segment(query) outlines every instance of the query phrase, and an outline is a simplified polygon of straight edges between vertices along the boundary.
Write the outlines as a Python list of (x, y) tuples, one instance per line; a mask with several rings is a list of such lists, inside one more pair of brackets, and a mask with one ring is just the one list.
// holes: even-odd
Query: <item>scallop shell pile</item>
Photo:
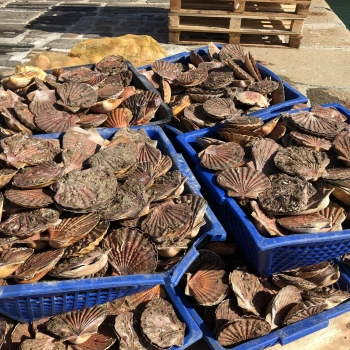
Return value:
[(157, 148), (157, 141), (151, 139), (143, 129), (135, 130), (124, 128), (118, 130), (110, 141), (102, 138), (94, 129), (86, 130), (73, 126), (64, 134), (62, 141), (29, 137), (20, 133), (1, 140), (1, 160), (0, 181), (2, 190), (0, 194), (2, 219), (0, 225), (0, 276), (3, 285), (15, 283), (32, 283), (40, 280), (63, 279), (141, 274), (148, 274), (167, 269), (180, 260), (205, 223), (206, 201), (200, 196), (189, 194), (183, 195), (186, 179), (179, 170), (172, 170), (172, 160)]
[(252, 219), (258, 231), (265, 236), (282, 236), (290, 234), (338, 231), (350, 228), (347, 218), (350, 204), (350, 129), (345, 116), (332, 107), (315, 106), (308, 112), (300, 110), (295, 113), (283, 113), (278, 117), (265, 122), (259, 117), (242, 116), (226, 120), (218, 131), (218, 138), (198, 138), (197, 142), (204, 149), (198, 153), (202, 166), (215, 171), (217, 184), (227, 191), (227, 195), (236, 199)]
[(260, 278), (248, 270), (244, 261), (240, 260), (239, 254), (227, 255), (226, 251), (232, 248), (224, 242), (209, 244), (199, 251), (199, 256), (185, 274), (182, 282), (185, 293), (219, 343), (225, 347), (232, 347), (250, 339), (261, 337), (276, 329), (284, 327), (336, 306), (350, 298), (350, 292), (335, 289), (339, 276), (339, 267), (328, 262), (287, 271), (279, 274), (275, 274), (269, 278)]
[(0, 137), (4, 138), (20, 132), (27, 135), (45, 133), (63, 132), (74, 126), (79, 126), (86, 129), (99, 126), (111, 128), (145, 124), (151, 121), (162, 101), (160, 95), (154, 92), (137, 89), (131, 85), (133, 74), (128, 68), (127, 64), (123, 57), (110, 55), (106, 57), (90, 69), (86, 67), (54, 69), (51, 75), (34, 66), (26, 66), (18, 67), (16, 73), (6, 78), (2, 78), (0, 89)]
[[(98, 306), (82, 310), (65, 313), (30, 323), (17, 323), (6, 317), (0, 317), (1, 336), (0, 341), (0, 348), (6, 350), (30, 350), (34, 349), (41, 350), (74, 350), (141, 349), (168, 349), (174, 345), (183, 346), (186, 326), (178, 319), (171, 303), (165, 299), (165, 294), (159, 285), (151, 289)], [(152, 309), (151, 316), (148, 312)]]
[(149, 80), (154, 87), (160, 91), (163, 99), (171, 108), (173, 112), (172, 124), (177, 128), (185, 132), (213, 126), (218, 124), (224, 120), (233, 118), (243, 114), (254, 112), (285, 101), (283, 81), (273, 81), (270, 76), (263, 79), (256, 63), (250, 52), (245, 52), (239, 44), (229, 44), (220, 49), (212, 42), (208, 46), (208, 56), (201, 56), (194, 51), (190, 52), (190, 63), (186, 65), (181, 63), (173, 63), (160, 60), (153, 63), (149, 71), (142, 72)]

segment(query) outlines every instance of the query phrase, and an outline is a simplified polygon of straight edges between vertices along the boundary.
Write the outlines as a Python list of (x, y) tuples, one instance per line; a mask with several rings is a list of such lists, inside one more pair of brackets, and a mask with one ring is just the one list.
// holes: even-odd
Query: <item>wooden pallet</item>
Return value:
[[(169, 16), (169, 43), (181, 44), (200, 44), (210, 42), (212, 36), (220, 36), (221, 40), (215, 42), (247, 45), (282, 46), (298, 48), (301, 41), (304, 22), (308, 12), (311, 1), (285, 0), (281, 1), (273, 0), (238, 1), (217, 0), (171, 0)], [(209, 37), (205, 40), (203, 33)]]

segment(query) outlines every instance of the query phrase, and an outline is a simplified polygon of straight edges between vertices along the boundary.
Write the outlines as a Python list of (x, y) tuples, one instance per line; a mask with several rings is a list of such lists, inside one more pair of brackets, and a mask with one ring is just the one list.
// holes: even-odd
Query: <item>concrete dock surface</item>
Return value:
[[(7, 76), (15, 71), (15, 67), (28, 61), (35, 54), (45, 51), (69, 52), (76, 44), (88, 38), (115, 37), (130, 33), (151, 36), (158, 41), (169, 55), (199, 47), (204, 45), (190, 46), (168, 44), (168, 20), (169, 0), (112, 0), (108, 1), (80, 0), (67, 1), (49, 0), (0, 0), (0, 73)], [(305, 22), (300, 49), (275, 47), (247, 47), (255, 59), (273, 71), (308, 97), (311, 105), (325, 103), (340, 102), (350, 109), (350, 32), (330, 8), (325, 0), (312, 0), (309, 15)], [(208, 349), (204, 342), (200, 341), (188, 349), (192, 350)]]

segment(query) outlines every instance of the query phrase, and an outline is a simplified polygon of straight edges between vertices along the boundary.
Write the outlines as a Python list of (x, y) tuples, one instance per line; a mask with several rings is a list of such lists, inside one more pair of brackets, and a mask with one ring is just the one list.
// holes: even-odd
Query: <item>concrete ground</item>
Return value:
[[(201, 46), (168, 45), (168, 18), (169, 0), (113, 0), (101, 2), (90, 0), (59, 1), (55, 0), (0, 0), (0, 73), (5, 75), (12, 74), (16, 66), (27, 61), (37, 52), (48, 51), (68, 52), (78, 43), (88, 38), (109, 37), (121, 36), (128, 33), (149, 35), (159, 42), (169, 55)], [(247, 48), (257, 60), (308, 96), (311, 105), (333, 102), (341, 102), (350, 109), (350, 32), (329, 7), (325, 0), (312, 0), (309, 17), (305, 21), (302, 43), (299, 49), (254, 47)], [(208, 349), (202, 341), (189, 348), (193, 350)]]

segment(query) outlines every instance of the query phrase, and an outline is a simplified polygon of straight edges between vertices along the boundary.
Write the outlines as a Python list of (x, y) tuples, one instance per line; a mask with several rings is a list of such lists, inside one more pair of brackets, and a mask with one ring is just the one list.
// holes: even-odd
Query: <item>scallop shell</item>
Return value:
[(64, 251), (63, 249), (56, 249), (54, 250), (48, 250), (41, 253), (37, 253), (33, 255), (23, 264), (15, 271), (15, 281), (18, 283), (31, 283), (35, 282), (39, 280), (47, 274), (56, 264), (62, 256)]
[(341, 132), (335, 137), (335, 138), (333, 142), (333, 146), (335, 150), (338, 154), (339, 155), (338, 159), (340, 159), (344, 162), (345, 166), (350, 166), (350, 139), (349, 134), (350, 136), (350, 132), (349, 130), (345, 130)]
[(30, 70), (26, 72), (20, 72), (13, 74), (10, 76), (6, 78), (2, 79), (2, 85), (7, 89), (17, 90), (18, 89), (24, 88), (30, 84), (34, 81), (34, 78), (38, 76), (39, 72), (38, 72), (34, 70)]
[(93, 250), (102, 240), (107, 233), (110, 224), (109, 221), (100, 221), (96, 226), (85, 235), (77, 241), (66, 248), (64, 253), (63, 258), (66, 258), (74, 256), (81, 256)]
[(245, 60), (245, 52), (242, 46), (238, 44), (228, 44), (219, 51), (219, 55), (220, 61), (224, 63), (224, 64), (228, 64), (228, 62), (239, 61), (244, 62)]
[(94, 114), (90, 113), (91, 114), (81, 114), (78, 116), (79, 118), (78, 122), (77, 120), (77, 125), (82, 126), (85, 128), (94, 128), (98, 127), (104, 123), (107, 119), (108, 118), (107, 114), (102, 113), (98, 114)]
[(303, 301), (300, 291), (295, 287), (290, 285), (283, 288), (278, 292), (270, 303), (266, 311), (266, 319), (271, 325), (271, 330), (282, 326), (284, 320), (289, 311), (297, 304)]
[(198, 87), (194, 87), (192, 88), (188, 88), (186, 89), (186, 93), (194, 103), (203, 103), (209, 99), (215, 98), (218, 97), (222, 97), (225, 93), (225, 89), (209, 90)]
[(50, 236), (50, 240), (49, 243), (51, 247), (56, 248), (63, 248), (68, 246), (76, 242), (82, 238), (90, 232), (96, 226), (99, 221), (99, 216), (94, 213), (90, 213), (86, 215), (70, 215), (67, 217), (63, 218), (59, 224), (48, 228), (48, 232)]
[(106, 148), (101, 150), (89, 158), (86, 163), (92, 167), (103, 167), (113, 172), (117, 178), (125, 177), (130, 171), (130, 170), (134, 170), (137, 165), (137, 148), (134, 142), (131, 141), (127, 143), (121, 143), (114, 145), (116, 146)]
[(283, 273), (273, 274), (272, 279), (273, 283), (280, 288), (283, 288), (289, 285), (295, 286), (296, 287), (300, 290), (311, 290), (317, 288), (318, 286), (314, 283), (305, 279), (299, 277), (293, 276), (286, 274)]
[(147, 96), (143, 93), (139, 93), (131, 96), (127, 98), (123, 101), (122, 105), (124, 108), (128, 108), (132, 112), (133, 116), (133, 120), (131, 121), (136, 121), (143, 118), (145, 115), (148, 102)]
[(167, 104), (170, 103), (172, 93), (170, 84), (165, 80), (163, 79), (162, 78), (159, 84), (159, 90), (160, 90), (163, 101)]
[(267, 334), (271, 331), (271, 327), (269, 323), (263, 319), (255, 316), (246, 316), (227, 323), (218, 330), (217, 335), (218, 342), (223, 346), (232, 346), (245, 340), (257, 338)]
[(63, 72), (58, 76), (58, 81), (63, 82), (71, 82), (71, 81), (84, 83), (88, 82), (94, 78), (95, 77), (95, 73), (89, 68), (85, 67), (76, 67)]
[(251, 201), (250, 203), (252, 210), (253, 223), (254, 223), (257, 230), (264, 236), (284, 236), (285, 234), (283, 228), (278, 227), (276, 223), (276, 219), (275, 218), (271, 218), (265, 215), (265, 214), (259, 207), (256, 201)]
[(97, 102), (97, 94), (95, 90), (89, 85), (85, 83), (68, 82), (70, 83), (64, 83), (57, 87), (56, 91), (60, 98), (61, 99), (56, 102), (61, 105), (68, 110), (72, 112), (76, 112), (82, 108), (89, 108)]
[(236, 299), (227, 299), (223, 301), (217, 306), (217, 307), (215, 311), (215, 328), (213, 332), (215, 334), (217, 331), (219, 329), (225, 324), (243, 316), (243, 312), (241, 308), (238, 306), (237, 301)]
[(146, 142), (142, 143), (138, 143), (138, 162), (149, 162), (153, 164), (156, 167), (160, 161), (160, 160), (162, 156), (161, 151), (155, 147), (153, 147)]
[(231, 131), (228, 131), (223, 128), (219, 130), (218, 129), (218, 134), (225, 140), (229, 142), (235, 142), (241, 146), (244, 147), (247, 143), (258, 140), (259, 138), (257, 133), (256, 136), (249, 135), (245, 135), (240, 133), (236, 133)]
[(285, 102), (286, 100), (284, 85), (282, 80), (279, 80), (278, 83), (278, 88), (271, 92), (270, 96), (271, 100), (271, 105), (273, 105)]
[(264, 80), (260, 80), (251, 85), (250, 84), (248, 89), (252, 91), (258, 92), (264, 95), (272, 93), (272, 92), (278, 88), (279, 84), (278, 82), (272, 80), (268, 80), (266, 79)]
[(14, 102), (14, 111), (18, 120), (22, 123), (27, 127), (33, 131), (39, 131), (39, 129), (36, 125), (34, 121), (34, 115), (29, 109), (28, 105), (25, 104), (19, 101), (15, 101), (17, 102)]
[(327, 307), (326, 303), (314, 303), (309, 301), (305, 301), (297, 304), (290, 310), (284, 320), (283, 324), (285, 325), (289, 325), (302, 320), (313, 315), (323, 312), (326, 308)]
[(330, 220), (332, 227), (330, 231), (337, 231), (342, 230), (341, 226), (342, 222), (346, 219), (346, 213), (343, 207), (342, 207), (335, 203), (331, 202), (330, 202), (328, 206), (324, 209), (319, 212), (321, 215)]
[(226, 296), (228, 292), (229, 288), (228, 281), (228, 277), (225, 271), (217, 268), (217, 266), (209, 263), (204, 263), (193, 275), (189, 275), (188, 278), (185, 294), (192, 296), (196, 301), (200, 305), (205, 306), (216, 305), (220, 303)]
[(52, 317), (46, 324), (47, 330), (59, 337), (61, 341), (68, 341), (73, 344), (81, 344), (88, 340), (92, 335), (98, 332), (98, 328), (105, 319), (106, 315), (104, 311), (101, 307), (92, 307), (90, 308), (66, 313)]
[(192, 64), (196, 67), (198, 67), (198, 65), (202, 62), (204, 62), (203, 58), (197, 53), (193, 50), (191, 50), (190, 53), (190, 60)]
[(175, 345), (181, 347), (184, 343), (185, 331), (186, 325), (179, 320), (172, 305), (168, 301), (161, 299), (155, 299), (148, 302), (144, 310), (141, 315), (141, 326), (142, 332), (151, 343), (158, 348), (167, 349)]
[(330, 161), (326, 153), (312, 150), (308, 148), (304, 147), (295, 147), (291, 147), (283, 148), (279, 150), (276, 154), (274, 158), (275, 165), (284, 172), (290, 175), (299, 176), (303, 177), (308, 180), (316, 181), (322, 174)]
[(219, 71), (212, 70), (208, 75), (207, 79), (201, 83), (201, 87), (202, 86), (210, 90), (220, 89), (227, 86), (231, 84), (234, 79), (232, 71), (223, 71), (217, 70)]
[(157, 165), (154, 170), (155, 172), (154, 177), (156, 178), (164, 175), (171, 169), (172, 165), (172, 161), (170, 157), (168, 156), (162, 155), (162, 156), (158, 164)]
[(72, 171), (57, 180), (55, 187), (56, 187), (55, 201), (60, 206), (69, 211), (78, 212), (91, 212), (98, 209), (107, 206), (114, 196), (117, 187), (117, 183), (114, 175), (109, 170), (98, 168), (93, 168), (80, 171)]
[(103, 126), (106, 127), (110, 128), (129, 127), (131, 121), (133, 117), (131, 110), (130, 110), (126, 108), (117, 108), (107, 113), (109, 114), (108, 115), (108, 119), (104, 122)]
[(96, 113), (107, 113), (114, 109), (118, 108), (122, 103), (124, 101), (124, 97), (119, 96), (121, 97), (117, 98), (112, 98), (94, 103), (89, 109), (89, 111)]
[(197, 143), (204, 149), (209, 146), (214, 145), (220, 145), (225, 143), (225, 142), (214, 138), (204, 137), (197, 137), (196, 140)]
[(159, 75), (155, 73), (151, 70), (146, 70), (148, 71), (142, 71), (141, 74), (144, 75), (153, 86), (154, 88), (158, 89), (160, 88), (160, 84), (162, 79)]
[(257, 92), (253, 91), (244, 91), (239, 93), (236, 97), (238, 101), (244, 104), (253, 106), (257, 106), (261, 108), (266, 108), (270, 105), (265, 96)]
[(287, 115), (287, 120), (290, 121), (297, 127), (304, 132), (317, 136), (326, 138), (327, 139), (332, 139), (341, 131), (342, 127), (341, 123), (331, 119), (323, 117), (319, 117), (310, 112), (299, 112), (299, 113)]
[(229, 117), (233, 114), (235, 114), (236, 110), (235, 106), (232, 100), (229, 99), (219, 98), (208, 99), (203, 105), (203, 108), (206, 114), (211, 117), (214, 118), (218, 118), (219, 120), (228, 118)]
[(347, 117), (342, 114), (338, 109), (332, 106), (326, 107), (319, 105), (317, 106), (313, 106), (310, 111), (311, 112), (315, 114), (317, 116), (325, 117), (336, 120), (340, 122), (345, 122), (347, 121)]
[(120, 84), (114, 83), (112, 84), (104, 84), (101, 86), (96, 90), (97, 96), (97, 98), (99, 101), (104, 100), (111, 98), (117, 98), (120, 96), (124, 89), (124, 86)]
[(175, 64), (165, 61), (160, 60), (156, 61), (151, 65), (151, 69), (161, 77), (171, 82), (177, 78), (177, 73), (181, 71), (180, 70)]
[(16, 214), (12, 214), (7, 220), (3, 221), (0, 225), (0, 231), (6, 235), (11, 235), (17, 237), (23, 237), (23, 238), (34, 235), (36, 233), (45, 231), (47, 228), (56, 223), (59, 217), (59, 211), (52, 209), (45, 208)]
[(237, 85), (241, 87), (246, 87), (248, 83), (248, 85), (249, 85), (255, 82), (255, 79), (247, 72), (234, 62), (232, 60), (231, 62), (227, 62), (227, 65), (231, 68), (234, 73), (235, 79), (239, 79), (245, 82), (241, 85)]
[(12, 274), (16, 269), (20, 266), (33, 254), (34, 250), (29, 248), (9, 248), (9, 249), (5, 251), (0, 253), (0, 263), (1, 261), (0, 270), (0, 278), (5, 278)]
[(32, 189), (45, 187), (55, 182), (62, 172), (62, 168), (56, 163), (52, 161), (48, 161), (43, 163), (36, 166), (28, 167), (22, 170), (13, 177), (13, 183), (16, 187)]
[(150, 236), (152, 240), (158, 243), (163, 243), (166, 241), (176, 241), (181, 239), (188, 228), (188, 225), (192, 215), (191, 207), (185, 203), (175, 204), (171, 201), (167, 201), (152, 209), (150, 212), (141, 223), (141, 229)]
[(155, 172), (155, 167), (153, 163), (149, 162), (139, 162), (135, 171), (129, 176), (133, 179), (140, 183), (146, 188), (152, 185), (153, 183)]
[(350, 297), (350, 293), (345, 291), (338, 290), (333, 288), (325, 287), (327, 288), (322, 288), (309, 291), (305, 291), (303, 292), (303, 296), (304, 300), (305, 300), (318, 303), (319, 302), (325, 302), (327, 305), (327, 309), (333, 308), (346, 300)]
[(327, 171), (323, 173), (322, 177), (326, 182), (331, 184), (332, 185), (348, 188), (350, 188), (350, 169), (348, 168), (330, 168), (332, 169), (327, 169)]
[(53, 192), (48, 190), (38, 189), (21, 190), (15, 189), (10, 189), (5, 192), (5, 197), (13, 203), (26, 208), (42, 208), (48, 206), (54, 202), (53, 197)]
[(16, 73), (22, 73), (33, 72), (33, 71), (37, 73), (36, 78), (38, 78), (41, 80), (45, 80), (47, 74), (45, 71), (38, 67), (34, 66), (22, 65), (24, 66), (16, 66)]
[(317, 151), (325, 151), (329, 150), (332, 146), (331, 142), (323, 138), (316, 137), (311, 135), (301, 133), (294, 131), (293, 131), (289, 133), (290, 137), (300, 145), (302, 146), (311, 148)]
[(60, 278), (75, 278), (88, 277), (89, 275), (93, 275), (97, 273), (105, 267), (108, 263), (107, 252), (105, 252), (99, 248), (98, 248), (81, 256), (64, 259), (56, 264), (56, 266), (48, 272), (48, 275), (53, 277)]
[(179, 95), (179, 97), (170, 105), (173, 115), (176, 116), (181, 115), (185, 108), (191, 104), (191, 100), (189, 96), (187, 95)]
[(59, 342), (54, 338), (46, 334), (39, 332), (38, 332), (35, 339), (28, 339), (22, 340), (21, 344), (20, 346), (21, 350), (30, 350), (34, 349), (39, 350), (64, 350), (66, 349), (66, 345), (60, 342)]
[(44, 114), (46, 111), (55, 110), (54, 104), (57, 102), (56, 94), (55, 90), (36, 90), (35, 93), (34, 97), (30, 103), (29, 106), (29, 110), (35, 115)]
[(242, 117), (235, 117), (231, 119), (228, 119), (223, 122), (224, 127), (231, 128), (237, 128), (237, 132), (239, 130), (253, 131), (264, 125), (262, 118), (258, 117), (240, 116)]
[(108, 237), (106, 237), (102, 243), (103, 249), (112, 249), (108, 254), (108, 260), (112, 267), (115, 275), (145, 274), (154, 273), (157, 265), (157, 251), (154, 246), (154, 245), (145, 235), (138, 231), (125, 228), (121, 228), (111, 232)]
[(245, 55), (244, 66), (246, 69), (251, 75), (255, 80), (261, 81), (262, 79), (260, 72), (254, 59), (251, 53), (249, 52)]
[(195, 68), (197, 69), (190, 70), (186, 72), (178, 73), (177, 74), (176, 80), (178, 84), (185, 87), (189, 87), (198, 85), (204, 82), (208, 77), (208, 70), (205, 68)]
[(1, 140), (1, 146), (4, 152), (0, 158), (5, 160), (8, 163), (17, 168), (28, 166), (36, 165), (47, 161), (51, 161), (60, 153), (60, 149), (54, 147), (51, 143), (46, 140), (37, 138), (30, 138), (25, 135), (17, 134), (12, 136), (5, 139)]
[(8, 184), (17, 173), (19, 171), (16, 169), (10, 169), (4, 168), (6, 169), (0, 169), (0, 188), (2, 188)]
[(192, 103), (191, 105), (187, 106), (184, 110), (184, 116), (182, 119), (183, 122), (186, 117), (188, 119), (196, 125), (201, 128), (206, 127), (210, 127), (214, 126), (218, 123), (206, 115), (204, 111), (203, 106), (201, 103)]
[(95, 64), (95, 68), (99, 71), (106, 73), (110, 75), (115, 75), (121, 72), (127, 71), (128, 69), (128, 65), (127, 67), (126, 61), (123, 56), (119, 55), (107, 55), (109, 56), (105, 56), (102, 60)]
[(201, 161), (201, 165), (209, 169), (216, 170), (222, 170), (240, 165), (244, 157), (244, 151), (242, 147), (236, 143), (232, 142), (228, 142), (221, 145), (217, 145), (209, 146), (199, 153), (197, 154)]
[(63, 132), (67, 131), (70, 127), (75, 126), (79, 120), (79, 117), (73, 114), (64, 111), (52, 110), (51, 111), (41, 112), (40, 114), (36, 114), (35, 118), (35, 122), (37, 126), (42, 130), (48, 133), (57, 132)]
[(7, 126), (13, 131), (21, 132), (23, 134), (27, 135), (31, 135), (32, 131), (18, 121), (12, 114), (9, 109), (0, 106), (0, 115), (4, 121)]
[(219, 185), (227, 190), (228, 190), (228, 196), (234, 197), (247, 198), (256, 198), (262, 192), (271, 187), (270, 181), (267, 176), (260, 172), (244, 167), (239, 168), (229, 169), (223, 170), (216, 178)]

